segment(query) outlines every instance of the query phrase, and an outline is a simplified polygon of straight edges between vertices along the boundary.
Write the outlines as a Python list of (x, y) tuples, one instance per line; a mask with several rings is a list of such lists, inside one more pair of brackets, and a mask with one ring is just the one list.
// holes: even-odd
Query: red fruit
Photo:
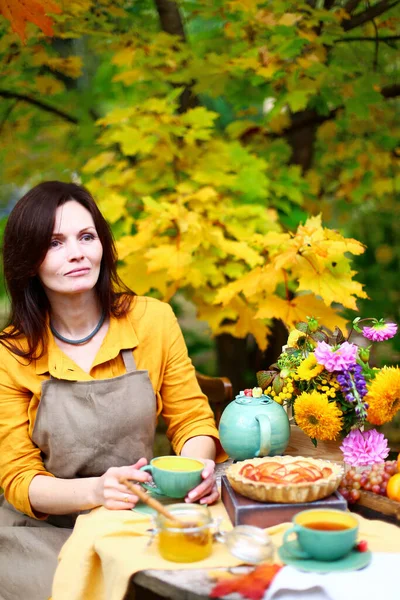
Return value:
[(360, 552), (366, 552), (368, 549), (368, 544), (366, 540), (361, 540), (356, 546), (356, 550)]
[(252, 395), (252, 389), (245, 389), (244, 391), (244, 395), (247, 396), (251, 397)]

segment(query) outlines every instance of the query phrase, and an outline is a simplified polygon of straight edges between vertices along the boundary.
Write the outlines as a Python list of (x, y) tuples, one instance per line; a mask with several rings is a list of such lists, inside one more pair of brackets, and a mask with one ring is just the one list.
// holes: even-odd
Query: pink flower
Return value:
[(340, 448), (344, 456), (344, 462), (352, 466), (360, 466), (371, 465), (377, 463), (382, 463), (387, 457), (389, 453), (388, 443), (384, 435), (374, 430), (362, 432), (358, 430), (352, 430), (344, 439)]
[(397, 332), (397, 325), (394, 323), (386, 323), (381, 321), (375, 323), (369, 327), (367, 326), (363, 328), (362, 333), (364, 337), (372, 341), (384, 341), (389, 339), (395, 336)]
[(315, 350), (315, 356), (318, 363), (323, 365), (328, 372), (346, 370), (355, 365), (357, 356), (358, 347), (354, 344), (346, 342), (337, 347), (333, 347), (325, 342), (319, 342)]

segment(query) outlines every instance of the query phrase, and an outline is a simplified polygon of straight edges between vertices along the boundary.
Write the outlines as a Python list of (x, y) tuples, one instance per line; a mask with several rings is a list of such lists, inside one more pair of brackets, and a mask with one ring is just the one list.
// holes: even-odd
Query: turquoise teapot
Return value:
[(288, 416), (283, 407), (268, 396), (263, 394), (258, 397), (246, 395), (242, 390), (231, 403), (224, 410), (221, 417), (219, 427), (220, 441), (224, 450), (233, 460), (243, 460), (256, 457), (282, 455), (288, 445), (290, 434), (290, 428)]

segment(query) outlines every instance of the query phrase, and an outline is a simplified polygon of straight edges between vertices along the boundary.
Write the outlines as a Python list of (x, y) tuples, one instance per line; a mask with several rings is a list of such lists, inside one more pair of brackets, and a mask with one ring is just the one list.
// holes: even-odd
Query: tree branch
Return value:
[(398, 36), (395, 35), (391, 36), (384, 36), (376, 38), (377, 37), (351, 37), (339, 38), (334, 41), (334, 43), (351, 42), (355, 41), (382, 42), (387, 42), (396, 41), (400, 40), (400, 35)]
[[(177, 3), (173, 0), (154, 0), (160, 21), (162, 30), (172, 35), (177, 35), (184, 41), (186, 41), (185, 33), (182, 18)], [(192, 87), (193, 83), (188, 85), (186, 85), (179, 99), (180, 103), (179, 112), (184, 113), (189, 109), (198, 106), (199, 103), (197, 97), (193, 94)]]
[(389, 86), (384, 86), (386, 87), (382, 88), (380, 92), (384, 98), (394, 98), (400, 96), (400, 84), (394, 84)]
[(180, 13), (176, 2), (172, 0), (155, 0), (155, 4), (159, 15), (162, 30), (170, 34), (179, 36), (185, 41), (185, 33)]
[[(283, 136), (290, 136), (291, 134), (304, 129), (313, 128), (335, 118), (337, 114), (343, 107), (341, 106), (332, 110), (326, 115), (320, 115), (315, 110), (309, 109), (300, 112), (294, 115), (292, 123), (280, 133), (271, 133), (267, 134), (267, 138), (274, 139), (280, 138)], [(381, 95), (386, 99), (390, 99), (400, 96), (400, 84), (395, 84), (388, 86), (386, 86), (380, 90)], [(241, 137), (242, 141), (245, 141), (261, 131), (260, 127), (256, 126), (245, 131)]]
[(374, 5), (369, 7), (364, 12), (358, 13), (348, 20), (344, 20), (342, 24), (344, 31), (348, 31), (360, 26), (365, 23), (370, 21), (376, 17), (386, 12), (398, 4), (399, 4), (400, 0), (382, 0)]
[(53, 114), (73, 124), (78, 124), (78, 119), (59, 109), (39, 100), (26, 95), (18, 93), (0, 89), (0, 97), (22, 101), (33, 105), (45, 111)]
[(361, 1), (362, 0), (347, 0), (349, 1), (345, 4), (344, 9), (348, 14), (350, 14), (357, 8)]
[[(285, 133), (295, 129), (301, 129), (303, 128), (321, 124), (326, 121), (333, 119), (342, 107), (335, 108), (327, 115), (320, 115), (312, 110), (305, 110), (298, 114), (296, 120), (285, 130)], [(386, 86), (380, 90), (382, 96), (387, 99), (394, 98), (400, 96), (400, 84), (395, 84), (388, 86)]]

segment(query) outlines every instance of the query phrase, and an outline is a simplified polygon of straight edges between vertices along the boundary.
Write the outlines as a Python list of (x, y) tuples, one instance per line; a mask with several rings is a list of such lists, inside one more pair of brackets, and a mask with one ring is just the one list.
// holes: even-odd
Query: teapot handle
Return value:
[(259, 457), (268, 456), (271, 449), (271, 425), (270, 420), (267, 415), (263, 414), (255, 415), (255, 419), (258, 421), (260, 429), (260, 447), (254, 456)]

